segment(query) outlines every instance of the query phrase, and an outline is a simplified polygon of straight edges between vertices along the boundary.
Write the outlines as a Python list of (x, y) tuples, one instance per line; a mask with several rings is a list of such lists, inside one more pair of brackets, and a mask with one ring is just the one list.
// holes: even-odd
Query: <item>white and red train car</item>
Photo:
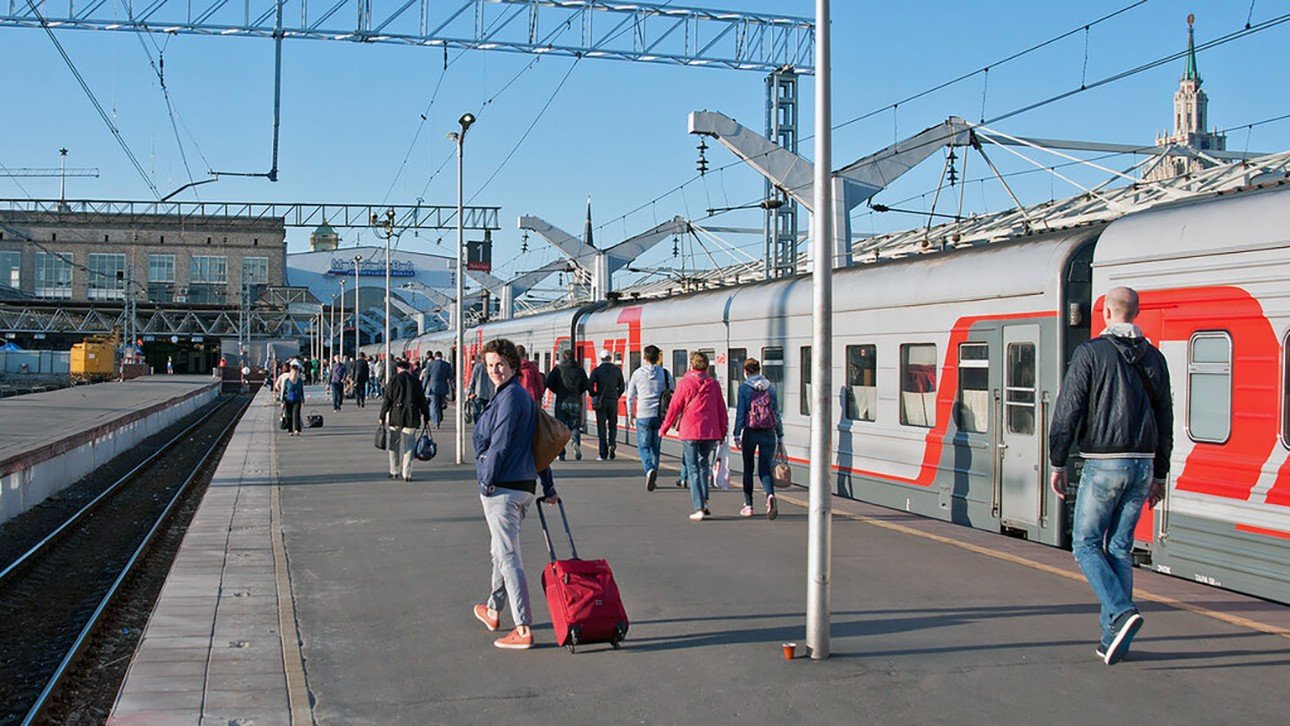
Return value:
[[(834, 281), (835, 491), (845, 496), (1062, 547), (1069, 546), (1071, 499), (1061, 502), (1048, 490), (1047, 425), (1066, 364), (1077, 344), (1100, 332), (1102, 295), (1116, 285), (1130, 285), (1141, 292), (1140, 325), (1169, 361), (1176, 423), (1175, 445), (1166, 500), (1143, 518), (1137, 535), (1144, 559), (1163, 572), (1290, 603), (1290, 230), (1290, 184), (1284, 182), (1158, 206), (1116, 220), (838, 270)], [(606, 303), (483, 325), (467, 331), (469, 361), (485, 339), (502, 336), (525, 344), (546, 371), (570, 345), (589, 368), (601, 349), (610, 349), (628, 376), (639, 364), (643, 346), (657, 345), (673, 373), (683, 375), (690, 351), (707, 351), (732, 408), (745, 357), (757, 357), (779, 390), (790, 459), (806, 464), (810, 423), (811, 279), (803, 276), (649, 301)], [(436, 333), (400, 343), (394, 354), (450, 351), (451, 333)]]

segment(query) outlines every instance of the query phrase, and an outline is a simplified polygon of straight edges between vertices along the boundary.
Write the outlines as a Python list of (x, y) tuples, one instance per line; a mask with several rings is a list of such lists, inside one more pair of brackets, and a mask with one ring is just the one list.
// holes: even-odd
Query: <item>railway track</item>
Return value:
[(153, 544), (170, 528), (176, 507), (206, 481), (230, 432), (250, 403), (250, 395), (229, 397), (179, 433), (56, 527), (53, 531), (0, 569), (0, 724), (29, 724), (45, 718), (82, 654), (92, 642), (134, 574), (151, 557)]

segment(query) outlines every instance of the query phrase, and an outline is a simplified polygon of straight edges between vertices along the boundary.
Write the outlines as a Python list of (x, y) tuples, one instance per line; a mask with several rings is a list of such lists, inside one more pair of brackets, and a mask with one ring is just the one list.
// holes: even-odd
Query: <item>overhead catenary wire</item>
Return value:
[(158, 199), (161, 195), (158, 189), (124, 139), (120, 131), (108, 115), (71, 58), (57, 38), (48, 22), (38, 8), (34, 0), (27, 0), (28, 5), (38, 20), (85, 94), (128, 158), (140, 177)]

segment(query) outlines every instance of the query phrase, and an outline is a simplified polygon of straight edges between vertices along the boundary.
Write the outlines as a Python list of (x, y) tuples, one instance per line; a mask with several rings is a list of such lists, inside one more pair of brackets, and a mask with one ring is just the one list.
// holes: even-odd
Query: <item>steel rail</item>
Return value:
[[(221, 431), (168, 503), (98, 605), (23, 720), (21, 726), (29, 726), (43, 713), (49, 698), (65, 676), (70, 666), (84, 649), (118, 590), (151, 546), (160, 530), (168, 521), (175, 507), (214, 453), (221, 445), (230, 431), (242, 418), (238, 414)], [(253, 397), (249, 397), (243, 408), (243, 414), (249, 406)], [(213, 411), (211, 415), (228, 405), (231, 400)]]
[(207, 422), (211, 417), (233, 402), (231, 398), (214, 408), (201, 418), (186, 428), (146, 458), (89, 502), (53, 531), (0, 571), (0, 585), (26, 563), (63, 535), (71, 527), (81, 521), (86, 514), (93, 510), (127, 483), (188, 435), (191, 431)]

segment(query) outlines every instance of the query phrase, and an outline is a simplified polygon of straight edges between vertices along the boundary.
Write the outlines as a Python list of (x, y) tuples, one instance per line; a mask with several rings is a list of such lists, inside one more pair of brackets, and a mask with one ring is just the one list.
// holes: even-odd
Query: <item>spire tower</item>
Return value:
[[(1188, 44), (1184, 71), (1179, 81), (1179, 86), (1174, 96), (1173, 134), (1162, 133), (1156, 137), (1156, 145), (1162, 147), (1185, 147), (1199, 151), (1227, 149), (1225, 135), (1206, 130), (1208, 97), (1201, 87), (1203, 82), (1198, 70), (1194, 38), (1195, 15), (1190, 13), (1187, 17), (1188, 31)], [(1192, 156), (1169, 156), (1152, 167), (1144, 177), (1147, 181), (1158, 181), (1194, 173), (1213, 165), (1203, 159)]]

